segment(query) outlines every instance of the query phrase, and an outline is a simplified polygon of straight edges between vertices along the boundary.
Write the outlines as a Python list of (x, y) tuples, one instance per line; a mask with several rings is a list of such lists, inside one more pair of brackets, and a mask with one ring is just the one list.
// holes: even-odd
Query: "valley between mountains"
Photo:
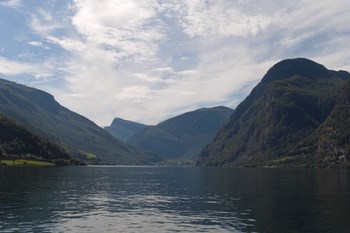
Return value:
[(198, 109), (175, 116), (156, 125), (146, 125), (116, 117), (110, 126), (102, 128), (90, 120), (66, 108), (56, 101), (52, 95), (43, 91), (9, 81), (3, 76), (0, 82), (0, 161), (25, 160), (47, 162), (56, 165), (85, 164), (152, 165), (158, 164), (165, 165), (236, 166), (299, 167), (348, 167), (350, 155), (350, 74), (346, 71), (338, 71), (328, 70), (325, 66), (304, 58), (284, 60), (272, 66), (251, 92), (234, 110), (223, 106)]

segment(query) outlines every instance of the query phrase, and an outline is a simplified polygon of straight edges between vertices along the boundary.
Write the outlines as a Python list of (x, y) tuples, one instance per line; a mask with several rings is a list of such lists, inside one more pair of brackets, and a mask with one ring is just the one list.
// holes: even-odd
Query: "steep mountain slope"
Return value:
[(325, 167), (340, 167), (338, 166), (346, 167), (350, 166), (350, 82), (347, 82), (344, 86), (342, 91), (333, 110), (329, 116), (307, 139), (303, 140), (297, 153), (306, 155), (309, 162), (310, 166)]
[(45, 92), (29, 87), (4, 80), (0, 80), (0, 112), (28, 128), (35, 133), (43, 136), (54, 142), (58, 143), (66, 147), (77, 156), (89, 158), (95, 162), (99, 162), (117, 164), (146, 164), (158, 161), (159, 159), (155, 157), (141, 152), (121, 142), (110, 135), (91, 121), (80, 115), (73, 112), (62, 106), (54, 100), (53, 96)]
[(59, 147), (33, 134), (26, 129), (16, 124), (5, 116), (0, 113), (0, 160), (19, 159), (42, 161), (50, 162), (58, 165), (79, 164), (79, 162), (75, 160), (66, 152)]
[(127, 142), (128, 139), (134, 135), (142, 131), (146, 126), (146, 125), (131, 121), (126, 120), (119, 118), (115, 118), (110, 126), (104, 127), (105, 130), (111, 134), (111, 135), (124, 142)]
[(219, 107), (198, 109), (198, 110), (182, 114), (167, 120), (155, 126), (146, 127), (143, 131), (131, 137), (128, 141), (131, 144), (137, 147), (151, 152), (160, 156), (165, 159), (194, 159), (199, 153), (202, 148), (213, 139), (214, 136), (227, 120), (234, 110), (222, 106)]
[(345, 82), (350, 79), (350, 74), (343, 71), (339, 72), (327, 70), (324, 66), (307, 59), (299, 58), (281, 61), (272, 67), (250, 94), (237, 108), (231, 117), (230, 122), (222, 128), (213, 141), (201, 152), (198, 164), (208, 166), (241, 165), (262, 165), (277, 160), (282, 161), (289, 160), (289, 156), (294, 155), (301, 139), (309, 136), (327, 118), (334, 107), (338, 94)]

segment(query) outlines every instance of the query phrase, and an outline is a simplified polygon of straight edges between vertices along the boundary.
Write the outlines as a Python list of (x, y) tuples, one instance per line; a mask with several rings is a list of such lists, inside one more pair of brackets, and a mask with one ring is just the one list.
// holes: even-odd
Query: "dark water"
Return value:
[(161, 168), (147, 167), (75, 167), (53, 168), (20, 168), (0, 167), (0, 232), (274, 232), (278, 233), (291, 232), (341, 232), (350, 233), (350, 171), (345, 170), (241, 169)]

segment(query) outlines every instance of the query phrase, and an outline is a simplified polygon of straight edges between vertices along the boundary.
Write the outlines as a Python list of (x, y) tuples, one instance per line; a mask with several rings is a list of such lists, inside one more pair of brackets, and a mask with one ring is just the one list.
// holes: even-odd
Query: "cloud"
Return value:
[[(49, 10), (48, 10), (41, 8), (37, 8), (35, 12), (31, 13), (31, 17), (30, 24), (31, 29), (43, 37), (49, 36), (53, 34), (56, 30), (61, 29), (61, 30), (65, 29), (65, 26), (62, 19), (62, 15), (55, 17), (53, 15), (54, 13)], [(61, 17), (61, 21), (59, 20)]]
[(29, 41), (28, 44), (32, 46), (41, 48), (46, 49), (50, 49), (48, 46), (43, 43), (39, 41)]
[(20, 6), (21, 6), (22, 1), (20, 0), (5, 0), (0, 2), (0, 6), (2, 6), (12, 8), (16, 8)]
[(176, 0), (172, 1), (156, 0), (74, 0), (68, 5), (57, 7), (61, 1), (45, 5), (40, 4), (27, 13), (31, 18), (29, 26), (36, 36), (27, 36), (25, 40), (31, 49), (50, 45), (50, 50), (39, 50), (46, 56), (38, 62), (18, 56), (12, 60), (0, 56), (0, 72), (13, 75), (27, 73), (39, 77), (41, 73), (63, 78), (65, 84), (58, 87), (49, 84), (40, 86), (53, 93), (62, 104), (90, 118), (100, 125), (107, 125), (116, 116), (147, 123), (154, 124), (169, 117), (195, 108), (221, 105), (236, 106), (260, 80), (270, 66), (282, 59), (293, 57), (308, 57), (322, 63), (332, 69), (350, 69), (350, 45), (348, 41), (350, 31), (349, 4), (347, 0), (326, 0), (316, 3), (310, 0), (283, 1), (277, 0), (260, 1), (254, 0)]
[(38, 75), (43, 73), (43, 68), (37, 65), (33, 65), (29, 63), (19, 62), (8, 60), (7, 58), (0, 56), (0, 73), (4, 75), (10, 76), (12, 75), (25, 74)]
[(72, 17), (72, 22), (76, 29), (85, 39), (87, 43), (98, 45), (106, 49), (113, 50), (117, 62), (123, 59), (138, 63), (151, 61), (155, 58), (158, 48), (157, 42), (164, 40), (163, 24), (156, 19), (158, 2), (149, 0), (145, 1), (122, 1), (106, 0), (102, 1), (84, 0), (75, 0), (76, 14)]
[[(75, 50), (74, 54), (78, 59), (75, 71), (67, 77), (72, 93), (80, 94), (85, 98), (75, 101), (62, 98), (62, 101), (95, 120), (100, 124), (106, 124), (113, 118), (118, 116), (147, 123), (155, 123), (170, 116), (199, 107), (225, 104), (234, 107), (248, 94), (251, 89), (261, 78), (270, 66), (279, 60), (287, 57), (306, 56), (314, 57), (317, 51), (322, 52), (324, 57), (331, 57), (333, 52), (314, 47), (323, 43), (330, 43), (333, 39), (324, 36), (337, 27), (340, 34), (344, 29), (336, 25), (343, 20), (348, 21), (338, 12), (343, 12), (347, 5), (335, 6), (330, 3), (313, 4), (309, 1), (297, 1), (293, 4), (270, 1), (264, 4), (253, 1), (178, 1), (171, 3), (160, 1), (105, 1), (76, 1), (76, 11), (72, 21), (75, 28), (83, 38), (82, 42), (85, 46), (83, 50)], [(99, 98), (105, 100), (97, 107), (91, 108), (91, 102), (98, 102)], [(306, 43), (312, 43), (309, 49), (302, 50)], [(335, 59), (323, 59), (331, 62), (336, 65)]]
[(224, 37), (237, 36), (242, 37), (255, 36), (258, 32), (263, 30), (270, 25), (273, 20), (273, 16), (258, 13), (256, 14), (249, 14), (238, 8), (236, 8), (227, 2), (219, 1), (184, 1), (183, 9), (177, 10), (177, 16), (185, 33), (191, 37), (198, 36), (215, 36)]
[(79, 41), (80, 40), (66, 38), (62, 39), (53, 36), (49, 36), (47, 37), (46, 38), (47, 42), (57, 45), (66, 50), (70, 52), (80, 52), (84, 51), (87, 47), (83, 42)]

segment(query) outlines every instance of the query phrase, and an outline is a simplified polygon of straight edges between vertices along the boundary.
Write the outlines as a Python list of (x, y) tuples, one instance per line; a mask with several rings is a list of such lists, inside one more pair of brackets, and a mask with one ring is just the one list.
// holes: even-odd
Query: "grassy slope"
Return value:
[(16, 159), (12, 160), (0, 160), (0, 165), (11, 166), (55, 166), (55, 164), (51, 162), (41, 161), (34, 160), (22, 159)]

